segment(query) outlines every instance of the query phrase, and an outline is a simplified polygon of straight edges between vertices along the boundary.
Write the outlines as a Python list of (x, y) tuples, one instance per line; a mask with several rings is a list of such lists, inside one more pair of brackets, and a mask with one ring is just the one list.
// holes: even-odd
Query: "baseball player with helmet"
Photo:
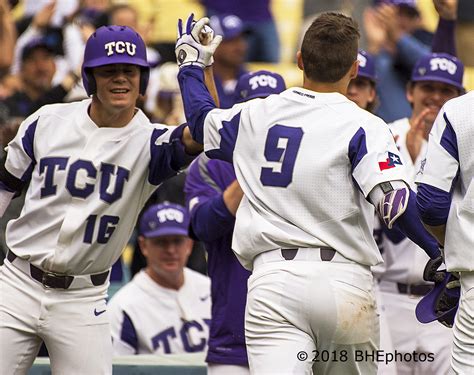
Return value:
[(140, 221), (138, 242), (147, 264), (146, 269), (136, 274), (132, 280), (114, 295), (108, 306), (110, 317), (114, 355), (153, 354), (172, 354), (202, 352), (207, 349), (211, 316), (210, 282), (209, 278), (185, 266), (193, 247), (193, 241), (188, 236), (189, 214), (183, 206), (176, 204), (165, 203), (150, 206), (142, 215)]
[(73, 103), (49, 105), (41, 108), (22, 123), (16, 136), (8, 145), (6, 158), (0, 168), (0, 214), (4, 212), (15, 193), (28, 185), (25, 204), (19, 217), (9, 222), (6, 233), (9, 250), (5, 264), (0, 269), (0, 374), (26, 374), (43, 340), (50, 355), (52, 372), (59, 374), (110, 374), (112, 370), (111, 358), (112, 350), (108, 317), (105, 304), (110, 267), (119, 257), (132, 232), (140, 209), (159, 184), (180, 171), (202, 147), (193, 141), (186, 126), (170, 127), (152, 124), (134, 104), (147, 87), (149, 70), (143, 39), (133, 30), (123, 26), (105, 26), (96, 30), (87, 41), (82, 72), (85, 90), (92, 98)]
[[(191, 214), (191, 223), (192, 233), (205, 244), (208, 255), (208, 272), (212, 282), (212, 317), (207, 358), (209, 375), (218, 374), (248, 375), (249, 371), (244, 332), (244, 316), (247, 292), (247, 282), (250, 272), (244, 269), (232, 251), (232, 235), (235, 223), (235, 214), (243, 196), (242, 189), (237, 181), (232, 164), (221, 160), (210, 159), (202, 153), (189, 167), (185, 186), (186, 198)], [(240, 77), (235, 90), (235, 103), (264, 97), (282, 92), (286, 87), (284, 80), (280, 75), (269, 71), (262, 70), (257, 72), (247, 73)]]
[[(408, 187), (406, 172), (391, 134), (383, 121), (360, 108), (345, 97), (349, 81), (357, 76), (358, 28), (351, 18), (335, 13), (323, 13), (312, 24), (306, 33), (296, 61), (304, 74), (303, 88), (294, 87), (265, 99), (240, 103), (227, 110), (216, 109), (204, 85), (204, 57), (212, 54), (213, 46), (220, 41), (215, 39), (208, 45), (202, 45), (192, 37), (193, 29), (192, 16), (185, 24), (179, 21), (176, 53), (180, 71), (178, 75), (189, 128), (194, 139), (203, 143), (207, 156), (233, 162), (236, 176), (245, 195), (237, 211), (232, 247), (242, 265), (253, 272), (249, 279), (245, 324), (245, 331), (250, 370), (253, 374), (310, 373), (313, 365), (316, 373), (353, 374), (375, 374), (378, 366), (373, 359), (357, 360), (356, 353), (373, 353), (378, 347), (378, 319), (370, 267), (382, 261), (372, 234), (375, 205), (386, 225), (400, 228), (424, 248), (433, 259), (440, 255), (437, 245), (424, 229), (417, 215), (414, 194)], [(208, 21), (204, 19), (197, 22), (194, 28)]]
[[(423, 270), (429, 258), (419, 249), (417, 245), (397, 231), (386, 231), (382, 237), (384, 251), (385, 271), (379, 276), (382, 298), (388, 320), (393, 323), (390, 326), (394, 347), (399, 353), (433, 353), (432, 361), (404, 360), (397, 363), (399, 374), (416, 374), (420, 373), (441, 374), (449, 373), (450, 344), (452, 340), (452, 331), (441, 325), (425, 325), (418, 322), (415, 316), (415, 308), (418, 302), (433, 288), (433, 284), (423, 279)], [(416, 191), (415, 178), (426, 150), (428, 135), (439, 110), (446, 101), (461, 94), (464, 89), (462, 85), (463, 64), (456, 57), (443, 53), (433, 53), (420, 58), (413, 70), (407, 90), (407, 97), (413, 109), (411, 117), (401, 119), (389, 124), (404, 163), (409, 171), (409, 182), (412, 189)]]
[[(444, 254), (447, 271), (460, 273), (460, 292), (459, 307), (454, 321), (451, 366), (456, 374), (471, 374), (474, 368), (474, 238), (473, 234), (474, 210), (474, 91), (446, 102), (440, 111), (430, 132), (426, 155), (416, 179), (418, 186), (417, 204), (423, 221), (429, 230), (444, 248)], [(436, 275), (436, 270), (434, 266), (429, 273)], [(434, 261), (427, 263), (433, 265)]]

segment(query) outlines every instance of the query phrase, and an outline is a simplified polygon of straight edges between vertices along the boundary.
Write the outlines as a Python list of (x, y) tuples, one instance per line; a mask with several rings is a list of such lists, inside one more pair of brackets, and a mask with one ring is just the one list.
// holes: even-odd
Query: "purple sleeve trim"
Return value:
[(29, 125), (22, 139), (22, 145), (25, 152), (30, 158), (31, 162), (30, 164), (20, 179), (24, 182), (29, 181), (31, 177), (35, 164), (36, 166), (36, 161), (34, 153), (34, 140), (38, 119), (36, 119), (33, 123)]
[(123, 342), (125, 342), (133, 348), (134, 348), (136, 355), (138, 352), (138, 340), (136, 331), (132, 321), (131, 320), (127, 313), (124, 310), (123, 315), (123, 319), (120, 338)]
[[(353, 173), (355, 169), (359, 163), (367, 153), (366, 140), (366, 136), (365, 132), (363, 128), (359, 128), (358, 130), (351, 139), (349, 143), (348, 152), (348, 156), (351, 163), (351, 172)], [(352, 179), (356, 187), (358, 187), (360, 191), (362, 191), (356, 180), (353, 177)]]
[(453, 56), (456, 56), (455, 30), (456, 21), (448, 20), (440, 18), (436, 31), (433, 37), (432, 44), (432, 52), (442, 52), (447, 53)]
[(446, 224), (451, 204), (451, 194), (428, 184), (420, 183), (417, 189), (417, 207), (422, 221), (427, 225), (436, 226)]
[(423, 249), (431, 259), (437, 258), (440, 254), (437, 242), (434, 237), (430, 235), (423, 225), (420, 219), (416, 204), (416, 194), (414, 191), (410, 190), (407, 207), (405, 211), (395, 222), (394, 227), (406, 235), (411, 240)]
[(222, 127), (219, 131), (221, 138), (219, 149), (210, 150), (205, 152), (207, 156), (212, 159), (218, 159), (226, 161), (232, 163), (233, 159), (233, 154), (238, 135), (240, 120), (241, 112), (239, 112), (229, 121), (222, 121)]
[(164, 142), (158, 146), (156, 143), (157, 139), (167, 132), (168, 128), (156, 129), (154, 130), (150, 139), (150, 152), (151, 158), (149, 168), (149, 172), (148, 181), (154, 185), (158, 185), (167, 179), (175, 175), (181, 169), (187, 165), (196, 157), (186, 154), (182, 140), (182, 135), (186, 124), (182, 124), (173, 130), (168, 142)]
[(211, 96), (204, 83), (204, 73), (202, 69), (198, 67), (188, 66), (181, 68), (178, 74), (178, 79), (182, 95), (185, 113), (192, 137), (198, 143), (203, 144), (204, 130), (203, 131), (204, 121), (208, 112), (216, 107), (216, 106)]
[(450, 122), (447, 117), (446, 113), (444, 112), (443, 117), (446, 123), (446, 126), (441, 138), (440, 143), (443, 148), (455, 159), (459, 162), (459, 156), (457, 142), (457, 137), (455, 132)]

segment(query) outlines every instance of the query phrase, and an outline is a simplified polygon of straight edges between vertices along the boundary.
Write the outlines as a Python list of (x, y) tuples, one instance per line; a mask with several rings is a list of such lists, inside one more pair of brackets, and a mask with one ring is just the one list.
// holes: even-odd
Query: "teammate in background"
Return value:
[[(310, 373), (313, 365), (316, 373), (348, 373), (375, 374), (378, 366), (373, 360), (359, 361), (355, 358), (356, 351), (370, 353), (378, 348), (378, 321), (370, 267), (382, 261), (372, 234), (374, 209), (370, 202), (377, 207), (386, 225), (402, 229), (425, 249), (434, 260), (440, 255), (436, 242), (426, 232), (418, 218), (415, 203), (415, 194), (408, 189), (405, 168), (401, 162), (392, 135), (383, 121), (358, 107), (344, 96), (350, 81), (357, 76), (358, 28), (351, 18), (335, 13), (324, 13), (315, 20), (306, 33), (296, 61), (304, 74), (303, 88), (291, 88), (278, 95), (272, 95), (266, 99), (238, 104), (227, 110), (216, 109), (204, 85), (203, 67), (220, 39), (217, 35), (209, 45), (201, 45), (190, 35), (198, 33), (207, 20), (202, 18), (193, 28), (192, 15), (184, 27), (179, 20), (176, 53), (180, 71), (178, 75), (186, 114), (193, 139), (203, 143), (207, 156), (233, 162), (236, 176), (245, 195), (237, 211), (232, 247), (243, 266), (253, 272), (249, 279), (245, 324), (246, 343), (251, 373), (260, 374), (291, 373)], [(337, 360), (313, 362), (315, 351), (335, 353)]]
[[(376, 86), (377, 78), (374, 57), (370, 54), (363, 50), (359, 50), (358, 56), (359, 66), (357, 77), (350, 81), (347, 92), (347, 97), (361, 108), (373, 113), (377, 104)], [(380, 328), (380, 349), (388, 353), (394, 353), (394, 349), (389, 326), (385, 312), (385, 310), (378, 285), (377, 277), (385, 268), (384, 262), (371, 268), (374, 275), (374, 291), (378, 308)], [(397, 366), (395, 360), (388, 363), (383, 361), (379, 363), (377, 375), (397, 375)], [(383, 255), (383, 245), (381, 242), (382, 239), (383, 225), (376, 214), (375, 217), (373, 233), (374, 238), (382, 255)]]
[[(415, 374), (419, 373), (442, 374), (449, 373), (450, 344), (452, 340), (452, 333), (450, 329), (440, 324), (428, 325), (418, 322), (415, 316), (416, 305), (432, 288), (434, 284), (423, 281), (423, 270), (429, 258), (421, 251), (416, 244), (394, 229), (382, 234), (382, 245), (384, 249), (385, 271), (379, 275), (382, 298), (390, 327), (394, 348), (401, 353), (434, 353), (434, 361), (402, 361), (397, 363), (399, 374)], [(418, 61), (412, 73), (411, 80), (407, 87), (407, 98), (413, 110), (410, 118), (404, 118), (389, 124), (404, 163), (409, 171), (409, 182), (412, 189), (416, 191), (415, 178), (426, 150), (428, 136), (438, 112), (447, 100), (459, 96), (462, 92), (463, 64), (453, 56), (446, 54), (429, 54)]]
[[(244, 333), (244, 316), (247, 292), (247, 282), (250, 272), (244, 269), (237, 259), (231, 248), (236, 211), (244, 194), (237, 181), (232, 164), (221, 160), (212, 160), (202, 153), (191, 165), (186, 179), (185, 192), (191, 215), (191, 231), (199, 240), (203, 241), (208, 254), (208, 272), (211, 279), (212, 293), (212, 317), (207, 358), (209, 375), (222, 374), (244, 375), (249, 373)], [(239, 79), (235, 93), (235, 103), (242, 102), (282, 92), (286, 87), (284, 80), (279, 74), (263, 70), (245, 74)]]
[(164, 203), (149, 207), (140, 220), (139, 246), (147, 261), (147, 267), (141, 271), (110, 300), (109, 307), (114, 355), (147, 354), (173, 354), (206, 351), (211, 313), (210, 282), (209, 278), (185, 267), (188, 258), (192, 250), (193, 240), (188, 237), (189, 215), (184, 207), (176, 204)]
[[(453, 339), (451, 365), (456, 374), (471, 374), (474, 367), (474, 260), (473, 254), (474, 242), (472, 231), (474, 220), (474, 119), (472, 108), (474, 108), (474, 91), (457, 98), (449, 100), (440, 111), (430, 133), (426, 156), (416, 179), (419, 194), (417, 198), (417, 203), (423, 222), (443, 247), (447, 271), (458, 272), (460, 276), (461, 295), (453, 329)], [(429, 328), (435, 328), (431, 324)]]
[(69, 104), (56, 104), (43, 107), (23, 122), (14, 140), (9, 143), (6, 157), (0, 168), (0, 215), (4, 212), (14, 194), (27, 184), (28, 188), (24, 207), (19, 218), (10, 222), (7, 228), (7, 243), (9, 250), (5, 264), (0, 269), (0, 374), (27, 374), (43, 339), (50, 355), (52, 372), (60, 374), (112, 374), (112, 347), (108, 317), (105, 304), (110, 266), (116, 261), (130, 236), (141, 207), (160, 183), (182, 169), (203, 147), (191, 140), (187, 126), (172, 127), (151, 124), (142, 112), (135, 108), (136, 99), (146, 90), (149, 70), (143, 40), (134, 30), (122, 26), (100, 27), (88, 40), (85, 51), (82, 76), (86, 90), (93, 98)]

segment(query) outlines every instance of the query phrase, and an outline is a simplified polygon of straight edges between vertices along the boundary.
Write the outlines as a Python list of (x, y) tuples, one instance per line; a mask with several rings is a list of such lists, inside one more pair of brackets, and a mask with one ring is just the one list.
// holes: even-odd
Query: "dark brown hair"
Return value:
[(302, 44), (301, 51), (305, 74), (310, 79), (317, 82), (332, 83), (339, 81), (348, 71), (353, 63), (357, 59), (358, 49), (358, 42), (360, 35), (357, 23), (351, 18), (339, 13), (328, 12), (322, 14), (315, 19), (305, 34)]

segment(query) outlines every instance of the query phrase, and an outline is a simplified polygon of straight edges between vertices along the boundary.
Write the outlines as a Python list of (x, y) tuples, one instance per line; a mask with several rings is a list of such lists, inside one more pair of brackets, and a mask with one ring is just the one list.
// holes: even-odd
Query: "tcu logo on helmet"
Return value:
[(450, 74), (453, 75), (456, 73), (457, 67), (455, 63), (445, 58), (441, 58), (437, 57), (430, 60), (430, 69), (433, 71), (439, 70), (446, 71)]
[(108, 43), (107, 42), (104, 46), (104, 47), (107, 52), (107, 56), (111, 56), (115, 53), (122, 54), (126, 53), (131, 56), (134, 56), (136, 52), (136, 44), (130, 42), (118, 41), (113, 41)]
[(262, 87), (268, 86), (272, 88), (276, 88), (277, 86), (277, 81), (274, 77), (267, 75), (258, 75), (249, 79), (249, 83), (251, 87), (252, 91), (258, 88), (260, 86), (264, 86)]
[(359, 53), (357, 57), (357, 59), (359, 62), (360, 67), (365, 67), (367, 62), (367, 61), (366, 57)]
[(178, 222), (178, 223), (182, 223), (184, 219), (184, 216), (182, 212), (178, 210), (172, 208), (168, 208), (168, 209), (161, 210), (157, 212), (158, 220), (162, 223), (166, 221), (172, 220)]

